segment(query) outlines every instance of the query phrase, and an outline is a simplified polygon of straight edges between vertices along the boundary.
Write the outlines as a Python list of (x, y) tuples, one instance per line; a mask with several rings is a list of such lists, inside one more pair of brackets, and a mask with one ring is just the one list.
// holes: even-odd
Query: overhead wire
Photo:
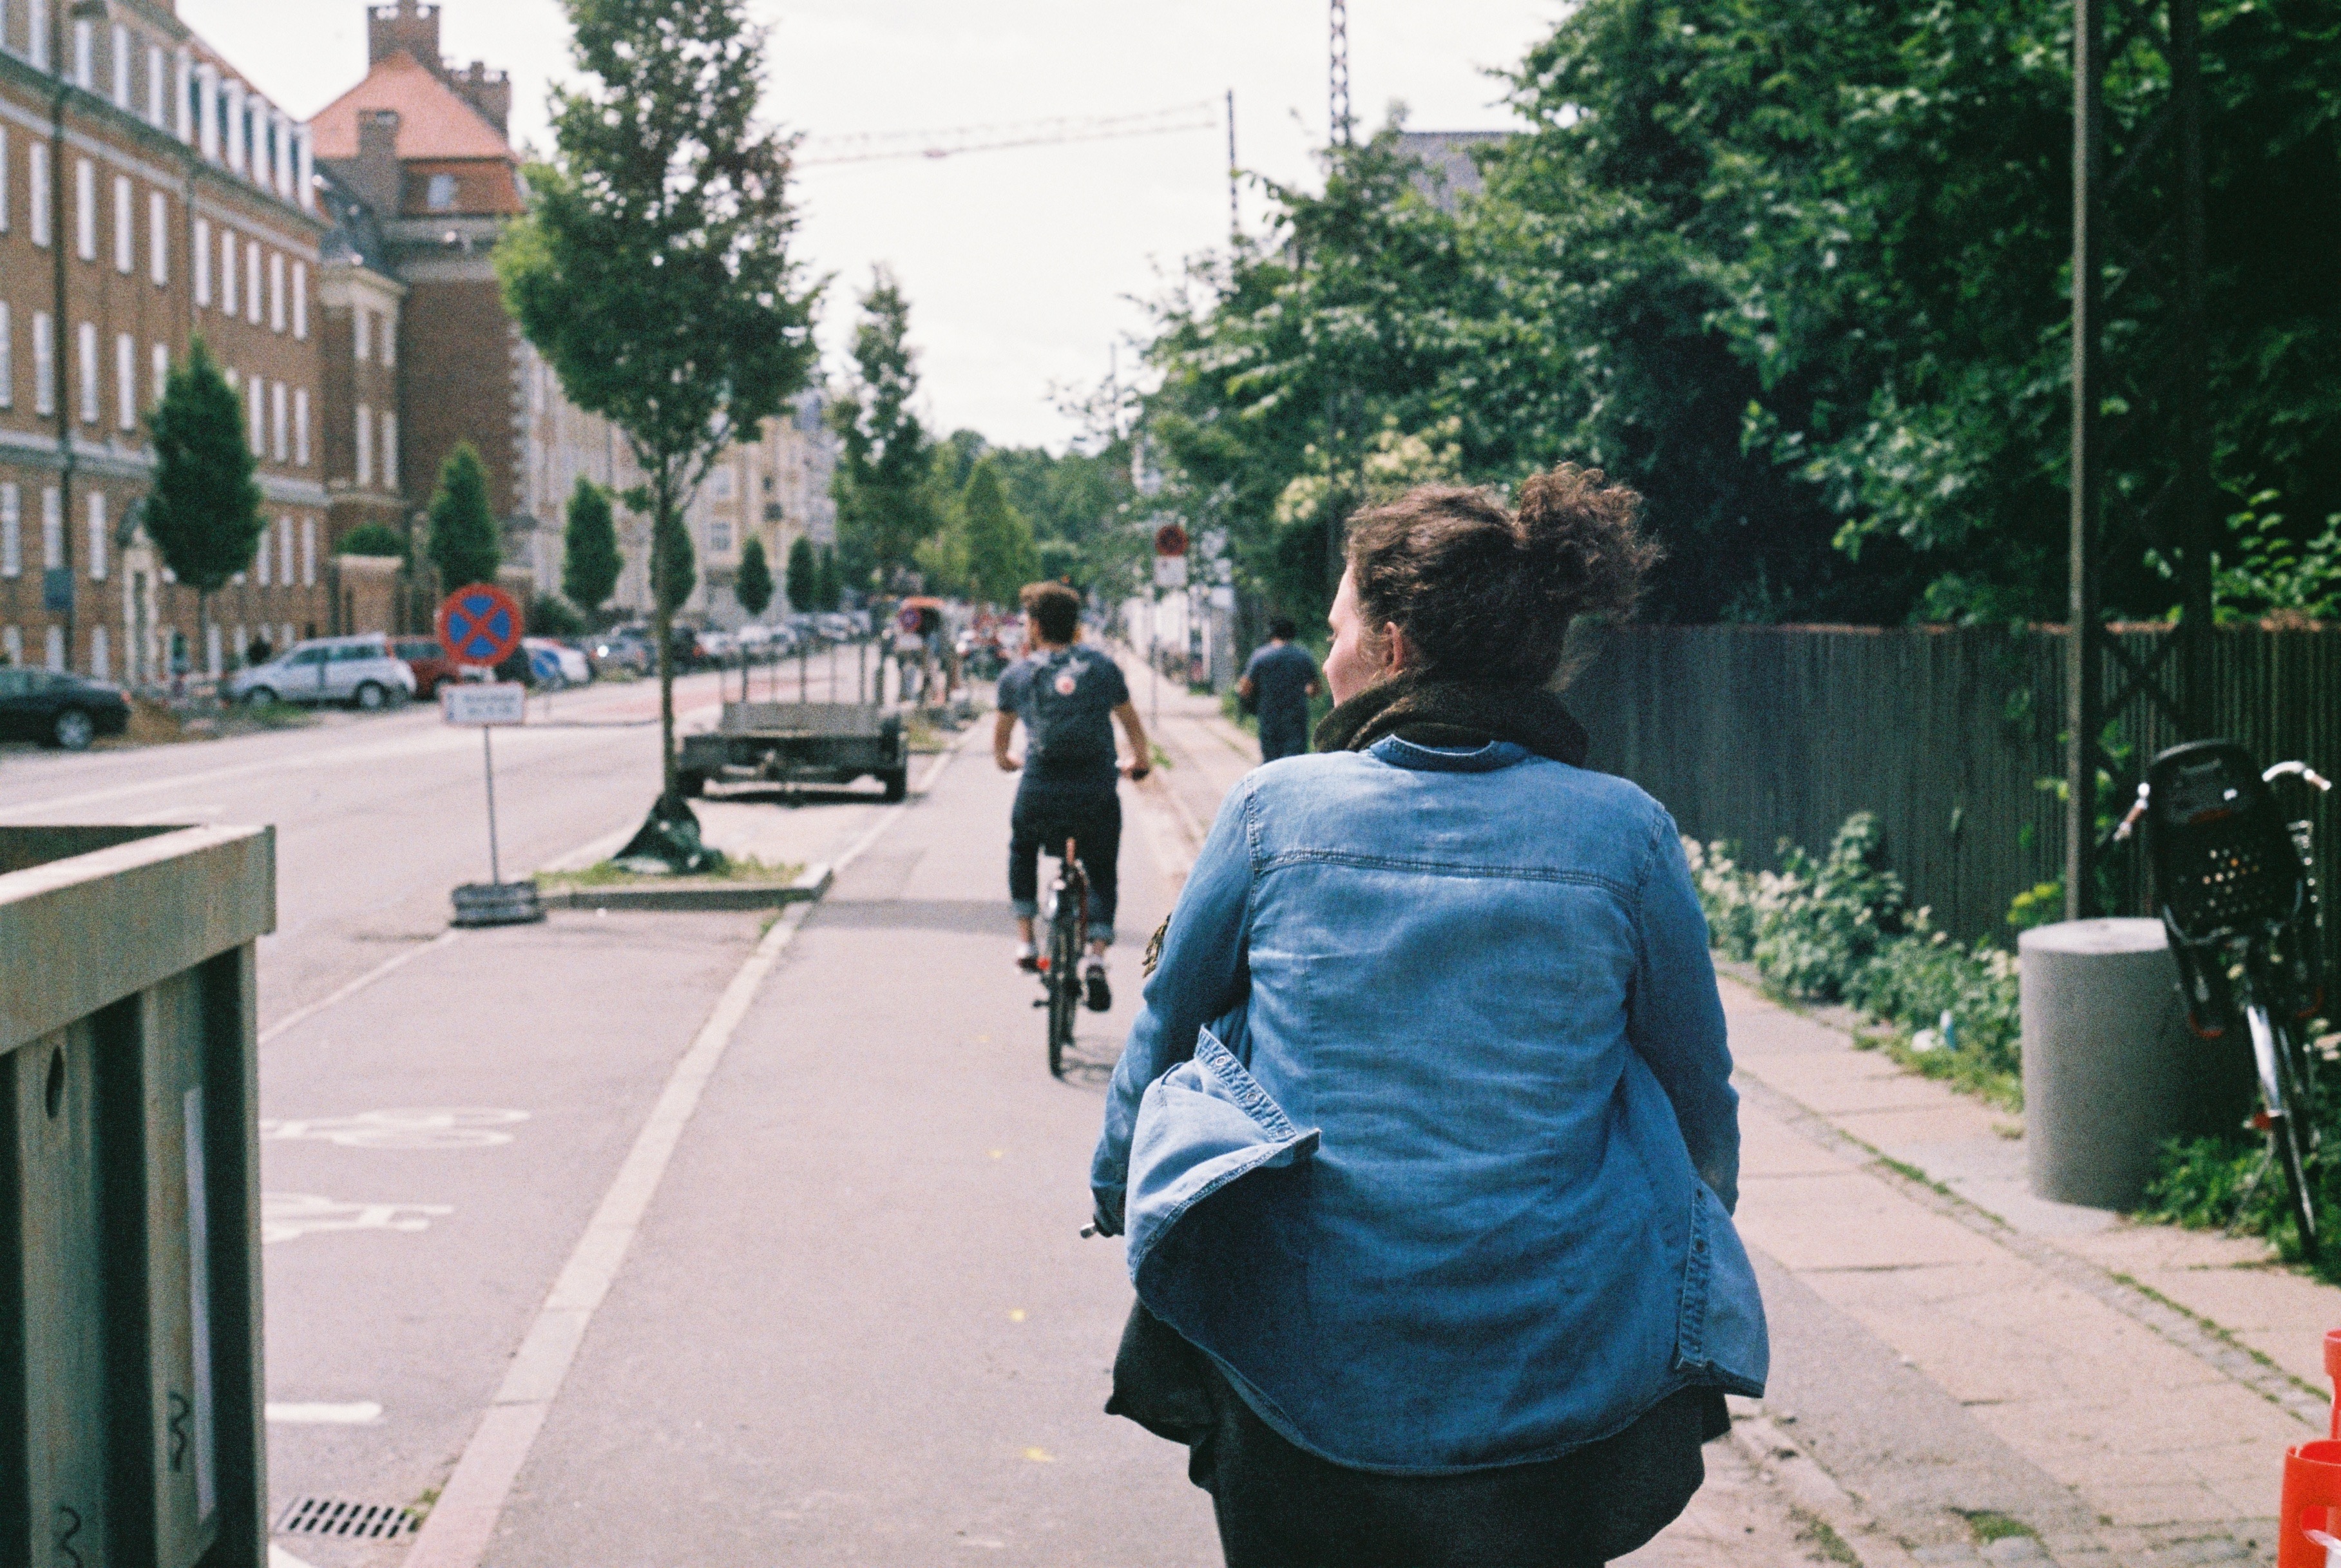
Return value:
[(1220, 105), (1205, 100), (1142, 113), (1096, 116), (1059, 116), (1019, 122), (1002, 122), (921, 130), (843, 134), (810, 137), (801, 145), (795, 165), (800, 168), (868, 162), (915, 159), (935, 160), (961, 155), (1041, 145), (1180, 134), (1220, 129)]

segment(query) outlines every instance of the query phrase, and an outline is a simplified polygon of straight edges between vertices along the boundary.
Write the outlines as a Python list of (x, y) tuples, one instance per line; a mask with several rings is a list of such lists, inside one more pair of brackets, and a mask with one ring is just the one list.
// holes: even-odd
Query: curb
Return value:
[(770, 908), (818, 901), (829, 888), (834, 876), (829, 864), (810, 865), (793, 883), (713, 884), (677, 887), (650, 885), (559, 890), (544, 893), (542, 902), (547, 909), (676, 912), (730, 911)]
[(1861, 1568), (1918, 1568), (1918, 1559), (1879, 1527), (1828, 1473), (1799, 1447), (1767, 1415), (1735, 1413), (1728, 1440), (1767, 1480), (1773, 1483), (1798, 1514), (1826, 1526), (1858, 1559)]

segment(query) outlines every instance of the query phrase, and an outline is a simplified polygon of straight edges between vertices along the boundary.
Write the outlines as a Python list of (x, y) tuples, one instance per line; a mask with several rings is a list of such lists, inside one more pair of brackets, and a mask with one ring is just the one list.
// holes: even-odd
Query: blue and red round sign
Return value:
[(518, 602), (503, 588), (479, 583), (455, 591), (442, 604), (437, 614), (438, 639), (453, 662), (466, 665), (492, 666), (503, 662), (519, 648), (524, 631), (524, 614)]

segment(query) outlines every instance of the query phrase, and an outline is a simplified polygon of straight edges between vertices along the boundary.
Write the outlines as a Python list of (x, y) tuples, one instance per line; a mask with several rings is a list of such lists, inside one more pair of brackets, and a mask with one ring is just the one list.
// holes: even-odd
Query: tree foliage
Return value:
[(802, 534), (792, 544), (787, 559), (785, 574), (786, 594), (792, 608), (801, 614), (821, 607), (820, 566), (812, 542)]
[(144, 516), (144, 527), (170, 572), (199, 595), (199, 614), (207, 618), (207, 597), (250, 566), (264, 526), (262, 493), (254, 478), (255, 462), (245, 439), (242, 404), (214, 363), (204, 338), (195, 336), (186, 360), (167, 377), (164, 397), (150, 419), (156, 466)]
[(493, 584), (502, 560), (501, 534), (489, 498), (487, 472), (477, 451), (469, 442), (460, 442), (443, 461), (428, 509), (430, 526), (426, 553), (439, 571), (443, 591), (449, 592), (473, 584)]
[(842, 587), (838, 553), (834, 547), (825, 547), (820, 552), (818, 574), (815, 580), (812, 607), (824, 612), (833, 612), (839, 609), (842, 601)]
[[(1262, 242), (1199, 261), (1156, 310), (1146, 423), (1166, 458), (1162, 498), (1197, 530), (1227, 525), (1245, 579), (1298, 614), (1321, 604), (1337, 523), (1364, 497), (1363, 467), (1390, 431), (1451, 449), (1465, 478), (1500, 484), (1563, 458), (1599, 464), (1641, 490), (1668, 554), (1649, 609), (1676, 620), (1997, 618), (2062, 613), (2069, 432), (2070, 1), (1584, 0), (1509, 73), (1511, 102), (1530, 128), (1482, 157), (1486, 190), (1443, 205), (1424, 194), (1394, 134), (1330, 157), (1321, 192), (1270, 187), (1278, 222)], [(2215, 472), (2238, 518), (2236, 559), (2316, 558), (2316, 523), (2341, 508), (2341, 15), (2311, 0), (2207, 0), (2203, 9)], [(2117, 380), (2152, 381), (2170, 305), (2117, 258), (2107, 275), (2108, 357)], [(2112, 64), (2106, 108), (2115, 162), (2140, 145), (2170, 88), (2157, 55), (2137, 43)], [(2169, 430), (2150, 419), (2116, 458), (2109, 488), (2141, 505), (2169, 470)], [(2109, 608), (2160, 614), (2177, 595), (2158, 562), (2138, 549), (2107, 570)], [(2131, 235), (2161, 228), (2174, 196), (2151, 155), (2113, 215)], [(1305, 478), (1312, 505), (1279, 504)]]
[(913, 406), (919, 385), (915, 355), (909, 343), (909, 304), (889, 270), (881, 266), (860, 301), (862, 312), (852, 345), (852, 375), (847, 389), (830, 407), (830, 418), (842, 447), (832, 488), (838, 505), (840, 544), (856, 574), (892, 587), (893, 577), (915, 564), (919, 546), (936, 538), (945, 521), (935, 486), (933, 444)]
[(742, 544), (741, 560), (733, 583), (733, 593), (742, 609), (751, 619), (761, 616), (773, 601), (775, 587), (762, 539), (752, 534)]
[(567, 503), (563, 567), (563, 591), (569, 602), (589, 617), (597, 614), (616, 588), (623, 565), (610, 496), (606, 491), (580, 474)]
[(974, 464), (960, 498), (960, 525), (965, 543), (969, 584), (974, 597), (995, 605), (1013, 604), (1021, 587), (1038, 577), (1039, 564), (1032, 526), (1009, 502), (995, 461), (985, 457)]
[(343, 535), (336, 547), (336, 554), (369, 557), (403, 559), (407, 554), (408, 544), (405, 536), (395, 527), (381, 522), (370, 522), (359, 525)]
[(790, 248), (797, 219), (788, 189), (792, 140), (758, 119), (768, 34), (749, 19), (746, 0), (567, 0), (575, 75), (552, 92), (553, 161), (529, 170), (530, 211), (506, 230), (495, 257), (507, 304), (526, 335), (554, 367), (571, 401), (618, 425), (647, 480), (628, 504), (650, 518), (666, 797), (676, 796), (670, 620), (696, 575), (683, 514), (714, 460), (735, 441), (748, 438), (806, 385), (817, 357), (811, 329), (816, 296)]

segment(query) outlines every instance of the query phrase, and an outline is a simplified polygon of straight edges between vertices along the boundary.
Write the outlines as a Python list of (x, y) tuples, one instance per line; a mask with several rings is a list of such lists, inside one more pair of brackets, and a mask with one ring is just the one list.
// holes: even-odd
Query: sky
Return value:
[[(858, 296), (878, 264), (891, 266), (909, 296), (929, 418), (940, 430), (973, 427), (996, 444), (1064, 445), (1078, 427), (1057, 405), (1061, 392), (1101, 385), (1118, 351), (1127, 377), (1144, 309), (1190, 255), (1224, 244), (1229, 225), (1223, 95), (1235, 91), (1238, 165), (1281, 183), (1310, 183), (1327, 121), (1327, 13), (1323, 0), (749, 0), (755, 15), (772, 25), (766, 114), (811, 138), (1207, 106), (1212, 130), (911, 160), (803, 167), (798, 245), (812, 276), (830, 278), (821, 327), (830, 373), (842, 375)], [(1352, 99), (1362, 129), (1401, 101), (1414, 130), (1491, 129), (1513, 124), (1489, 70), (1510, 65), (1557, 23), (1564, 0), (1350, 0)], [(178, 0), (178, 14), (284, 108), (304, 118), (343, 93), (364, 71), (364, 0)], [(444, 0), (442, 45), (453, 62), (480, 59), (513, 74), (515, 143), (546, 146), (545, 85), (571, 70), (559, 0)], [(1256, 229), (1265, 205), (1247, 190), (1243, 219)]]

